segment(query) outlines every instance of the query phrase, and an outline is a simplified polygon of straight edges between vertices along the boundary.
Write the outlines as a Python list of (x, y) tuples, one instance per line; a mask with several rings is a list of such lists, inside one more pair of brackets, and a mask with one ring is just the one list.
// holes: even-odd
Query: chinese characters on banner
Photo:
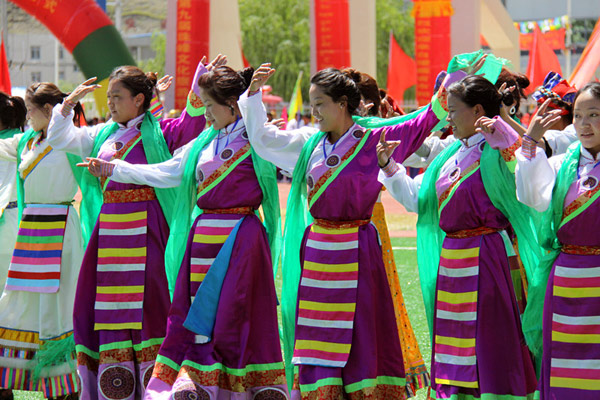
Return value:
[(419, 105), (424, 105), (430, 102), (436, 77), (440, 71), (446, 70), (451, 57), (450, 50), (450, 17), (453, 13), (450, 0), (414, 0), (413, 15), (415, 22), (415, 49), (417, 68), (417, 101)]
[(210, 14), (210, 0), (178, 0), (177, 5), (176, 69), (175, 74), (175, 108), (180, 109), (184, 109), (196, 67), (203, 56), (209, 56)]
[(349, 19), (349, 9), (348, 0), (312, 0), (314, 3), (314, 19), (316, 48), (316, 69), (319, 70), (330, 67), (341, 68), (350, 66), (350, 42)]

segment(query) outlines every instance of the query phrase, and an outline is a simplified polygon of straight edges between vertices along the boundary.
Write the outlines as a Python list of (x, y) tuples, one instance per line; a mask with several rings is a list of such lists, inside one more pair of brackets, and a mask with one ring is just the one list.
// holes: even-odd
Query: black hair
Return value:
[(499, 115), (501, 102), (507, 105), (512, 104), (512, 95), (508, 90), (501, 94), (492, 83), (485, 78), (477, 75), (470, 75), (458, 82), (452, 83), (448, 89), (448, 93), (458, 97), (463, 102), (471, 107), (480, 104), (483, 108), (486, 116), (492, 118)]
[(0, 120), (5, 130), (6, 129), (18, 129), (23, 131), (26, 119), (27, 112), (24, 100), (20, 97), (16, 96), (12, 96), (0, 91)]
[(355, 81), (351, 78), (349, 74), (334, 68), (327, 68), (316, 73), (311, 79), (311, 84), (319, 86), (326, 95), (332, 98), (334, 102), (345, 100), (347, 101), (347, 108), (350, 115), (356, 115), (361, 99), (361, 94)]
[(132, 96), (136, 96), (141, 92), (144, 96), (143, 110), (146, 111), (149, 109), (153, 94), (154, 89), (157, 83), (157, 76), (154, 72), (145, 73), (139, 68), (135, 66), (120, 66), (113, 70), (109, 77), (109, 81), (116, 80), (122, 83)]
[(198, 84), (202, 88), (208, 91), (208, 93), (218, 104), (230, 106), (229, 101), (233, 100), (237, 101), (240, 95), (245, 92), (250, 85), (254, 71), (253, 67), (248, 67), (241, 70), (237, 71), (228, 66), (218, 66), (209, 72), (200, 76)]

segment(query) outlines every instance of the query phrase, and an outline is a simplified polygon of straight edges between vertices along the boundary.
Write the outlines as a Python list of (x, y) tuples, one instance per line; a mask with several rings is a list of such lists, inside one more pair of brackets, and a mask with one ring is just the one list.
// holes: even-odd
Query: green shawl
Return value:
[[(99, 215), (103, 200), (103, 192), (98, 178), (93, 176), (86, 168), (81, 174), (80, 185), (83, 196), (80, 209), (81, 218), (83, 229), (84, 245), (88, 243)], [(153, 164), (165, 161), (172, 157), (159, 124), (150, 112), (146, 112), (141, 127), (141, 139), (148, 164)], [(155, 192), (164, 214), (166, 221), (170, 223), (177, 194), (177, 189), (172, 188), (166, 189), (155, 188)], [(118, 124), (114, 122), (105, 126), (96, 136), (90, 157), (97, 157), (102, 144), (118, 129)]]
[[(186, 248), (188, 236), (194, 220), (202, 212), (196, 205), (196, 190), (198, 185), (196, 178), (196, 168), (200, 154), (205, 147), (211, 142), (218, 133), (214, 128), (210, 127), (202, 132), (195, 141), (184, 161), (184, 170), (181, 184), (177, 190), (177, 196), (174, 205), (174, 210), (169, 239), (165, 253), (165, 262), (170, 294), (172, 298), (179, 270)], [(269, 240), (272, 258), (274, 277), (277, 273), (281, 243), (281, 222), (278, 191), (275, 166), (261, 158), (251, 148), (251, 155), (254, 169), (263, 193), (262, 205), (264, 214), (264, 223)], [(226, 176), (224, 175), (211, 184), (211, 188), (215, 186)]]
[[(424, 175), (418, 198), (417, 245), (417, 254), (421, 286), (431, 337), (433, 337), (433, 323), (436, 281), (442, 245), (445, 235), (439, 226), (438, 198), (435, 186), (442, 166), (457, 152), (461, 145), (461, 141), (457, 141), (436, 157)], [(493, 205), (505, 215), (514, 229), (518, 239), (519, 253), (524, 264), (527, 277), (531, 280), (535, 273), (535, 268), (541, 257), (541, 251), (536, 239), (535, 223), (536, 215), (534, 210), (517, 201), (515, 179), (499, 152), (486, 144), (480, 160), (480, 169), (485, 190)]]
[(527, 304), (523, 318), (523, 330), (527, 343), (537, 360), (541, 360), (543, 350), (542, 339), (542, 319), (545, 295), (551, 268), (559, 254), (562, 245), (557, 238), (557, 231), (563, 223), (562, 218), (565, 198), (570, 186), (576, 179), (581, 150), (581, 142), (576, 142), (569, 147), (557, 176), (553, 190), (551, 203), (548, 209), (542, 214), (538, 232), (541, 245), (545, 251), (533, 275), (529, 280)]

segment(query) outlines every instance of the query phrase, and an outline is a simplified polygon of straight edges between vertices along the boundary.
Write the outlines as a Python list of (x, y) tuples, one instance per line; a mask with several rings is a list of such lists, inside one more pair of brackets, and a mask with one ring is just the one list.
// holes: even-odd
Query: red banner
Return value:
[(180, 109), (185, 109), (187, 96), (189, 92), (197, 65), (203, 56), (209, 56), (210, 16), (210, 0), (178, 0), (177, 7), (177, 31), (175, 85), (175, 108)]
[[(559, 28), (561, 29), (548, 31), (543, 34), (544, 39), (553, 50), (565, 50), (565, 40), (566, 32), (565, 28)], [(520, 50), (530, 50), (533, 42), (533, 33), (524, 34), (522, 32), (520, 35)]]
[(314, 0), (314, 19), (316, 47), (316, 68), (319, 70), (330, 67), (341, 68), (350, 66), (350, 43), (349, 20), (349, 9), (348, 0)]
[(450, 17), (415, 17), (415, 49), (417, 68), (417, 101), (419, 105), (424, 105), (430, 102), (436, 77), (440, 71), (446, 70), (451, 57), (450, 50)]

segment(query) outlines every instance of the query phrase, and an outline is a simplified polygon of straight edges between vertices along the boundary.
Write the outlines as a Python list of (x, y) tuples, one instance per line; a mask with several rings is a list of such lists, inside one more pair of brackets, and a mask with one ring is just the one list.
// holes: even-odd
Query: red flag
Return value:
[(10, 95), (11, 95), (11, 83), (10, 79), (9, 68), (6, 55), (4, 42), (3, 37), (3, 33), (2, 35), (0, 50), (0, 90)]
[(242, 59), (244, 68), (246, 68), (250, 67), (250, 64), (246, 58), (242, 48), (241, 53)]
[(577, 65), (568, 80), (571, 85), (577, 88), (581, 88), (593, 78), (596, 70), (600, 64), (600, 19), (599, 19)]
[(544, 79), (549, 71), (557, 72), (562, 75), (561, 65), (556, 55), (553, 50), (544, 38), (538, 26), (535, 26), (534, 31), (534, 36), (529, 56), (529, 62), (527, 70), (527, 75), (530, 81), (530, 86), (524, 91), (528, 94), (530, 94), (543, 84)]
[(389, 48), (389, 62), (388, 66), (387, 91), (393, 98), (400, 102), (402, 102), (405, 90), (417, 83), (417, 70), (415, 61), (405, 53), (396, 41), (391, 32), (390, 31)]

